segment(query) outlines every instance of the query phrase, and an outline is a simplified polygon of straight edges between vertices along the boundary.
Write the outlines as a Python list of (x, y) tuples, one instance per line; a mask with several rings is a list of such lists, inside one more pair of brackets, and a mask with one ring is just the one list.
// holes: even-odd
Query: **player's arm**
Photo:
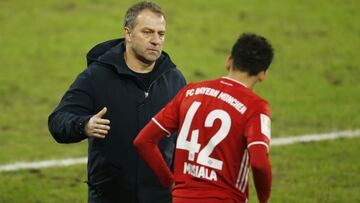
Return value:
[(166, 135), (170, 135), (177, 130), (178, 126), (178, 110), (185, 87), (176, 95), (176, 97), (167, 104), (140, 132), (134, 141), (134, 146), (145, 161), (157, 176), (159, 179), (161, 184), (166, 187), (171, 187), (174, 182), (173, 175), (162, 156), (162, 155), (158, 147), (158, 143), (160, 139)]
[(134, 141), (134, 145), (140, 155), (145, 161), (157, 176), (160, 182), (164, 187), (171, 187), (174, 181), (172, 172), (171, 172), (162, 156), (157, 144), (158, 144), (159, 140), (167, 134), (164, 130), (159, 127), (154, 121), (150, 121), (141, 131), (138, 135)]
[(259, 202), (263, 203), (268, 201), (270, 197), (272, 180), (271, 168), (269, 159), (268, 155), (271, 136), (271, 121), (270, 116), (269, 105), (265, 101), (261, 101), (255, 103), (252, 107), (253, 112), (249, 113), (250, 116), (247, 122), (246, 127), (246, 135), (248, 146), (248, 150), (250, 157), (250, 165), (252, 169), (253, 173), (253, 177), (254, 183), (256, 189)]
[(253, 145), (248, 148), (250, 155), (250, 165), (252, 169), (254, 184), (256, 189), (259, 202), (264, 203), (268, 202), (268, 201), (270, 197), (271, 190), (272, 178), (271, 168), (268, 156), (267, 147), (263, 145)]

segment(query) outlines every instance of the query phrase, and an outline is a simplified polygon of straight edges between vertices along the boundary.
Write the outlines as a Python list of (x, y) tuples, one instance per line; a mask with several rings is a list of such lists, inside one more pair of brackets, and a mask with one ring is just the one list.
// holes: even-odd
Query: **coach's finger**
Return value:
[(105, 137), (106, 136), (101, 134), (95, 133), (94, 134), (93, 132), (92, 137), (99, 138), (100, 138), (104, 139)]
[(95, 117), (100, 118), (101, 118), (106, 114), (107, 110), (107, 108), (105, 107), (95, 115)]
[(108, 133), (108, 131), (106, 130), (99, 129), (95, 129), (94, 132), (98, 134), (105, 135), (109, 134)]
[(102, 125), (98, 124), (94, 127), (97, 129), (108, 130), (110, 130), (110, 126), (106, 125)]
[(98, 119), (95, 121), (99, 124), (106, 124), (106, 125), (110, 124), (110, 120), (106, 119)]

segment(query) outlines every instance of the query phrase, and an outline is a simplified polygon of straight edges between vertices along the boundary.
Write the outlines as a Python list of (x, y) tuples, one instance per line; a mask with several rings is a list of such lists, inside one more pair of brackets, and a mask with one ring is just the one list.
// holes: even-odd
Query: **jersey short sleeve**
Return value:
[(179, 123), (179, 110), (184, 91), (187, 87), (184, 87), (159, 113), (155, 115), (152, 119), (157, 125), (169, 135), (170, 135), (175, 131), (177, 130)]
[(258, 101), (252, 106), (252, 110), (250, 113), (249, 117), (245, 126), (245, 135), (247, 142), (247, 146), (248, 148), (252, 146), (252, 145), (256, 145), (258, 144), (266, 146), (269, 152), (269, 148), (271, 137), (271, 127), (270, 106), (264, 101)]

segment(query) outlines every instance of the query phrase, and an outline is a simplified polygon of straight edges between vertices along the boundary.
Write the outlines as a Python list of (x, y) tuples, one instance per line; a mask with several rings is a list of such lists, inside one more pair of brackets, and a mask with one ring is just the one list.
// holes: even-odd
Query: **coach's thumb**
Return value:
[(95, 115), (96, 117), (101, 118), (106, 114), (107, 110), (107, 108), (105, 107)]

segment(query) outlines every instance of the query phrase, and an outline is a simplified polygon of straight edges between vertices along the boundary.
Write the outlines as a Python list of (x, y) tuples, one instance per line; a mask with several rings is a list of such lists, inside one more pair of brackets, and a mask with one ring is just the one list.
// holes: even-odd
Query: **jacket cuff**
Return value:
[(91, 115), (87, 116), (83, 116), (79, 118), (78, 123), (78, 127), (77, 131), (79, 136), (82, 138), (86, 138), (88, 137), (85, 132), (85, 129), (84, 131), (85, 126), (91, 117)]

